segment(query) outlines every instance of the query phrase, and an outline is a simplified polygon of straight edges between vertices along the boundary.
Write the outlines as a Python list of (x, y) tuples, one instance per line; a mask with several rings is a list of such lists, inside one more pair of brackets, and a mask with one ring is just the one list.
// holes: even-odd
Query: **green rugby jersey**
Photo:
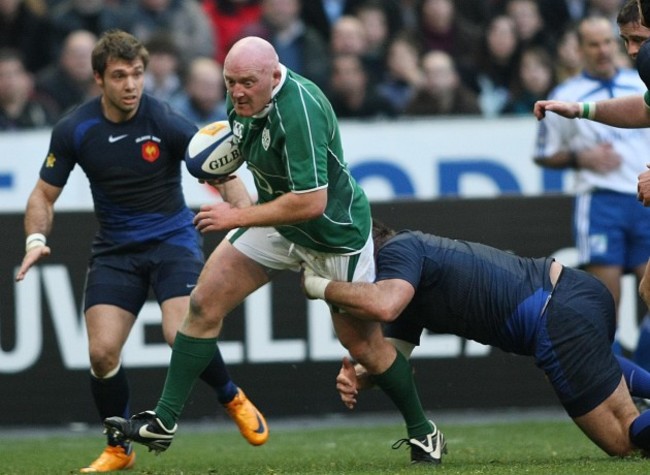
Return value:
[(341, 254), (359, 251), (366, 242), (371, 230), (371, 220), (369, 203), (364, 192), (351, 175), (344, 159), (337, 119), (328, 100), (320, 89), (312, 82), (282, 66), (282, 80), (274, 91), (271, 106), (255, 117), (237, 117), (229, 97), (228, 104), (229, 120), (240, 149), (254, 178), (260, 204), (268, 202), (287, 192), (301, 193), (327, 188), (328, 200), (324, 214), (319, 218), (298, 224), (277, 226), (277, 230), (286, 238), (295, 243), (317, 251)]

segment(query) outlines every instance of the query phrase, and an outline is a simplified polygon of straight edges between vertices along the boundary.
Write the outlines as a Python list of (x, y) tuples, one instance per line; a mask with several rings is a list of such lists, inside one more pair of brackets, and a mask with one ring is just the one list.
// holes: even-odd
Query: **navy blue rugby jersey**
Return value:
[(96, 214), (100, 227), (94, 247), (108, 248), (153, 240), (161, 240), (181, 229), (192, 225), (192, 212), (187, 208), (182, 191), (181, 166), (186, 148), (197, 127), (174, 111), (168, 105), (144, 94), (136, 115), (129, 121), (114, 123), (106, 119), (102, 113), (100, 98), (91, 99), (60, 120), (53, 129), (49, 150), (40, 172), (41, 179), (55, 187), (63, 187), (76, 163), (82, 168), (89, 180)]
[(549, 274), (552, 258), (525, 258), (481, 244), (445, 238), (416, 231), (402, 231), (380, 248), (377, 259), (377, 280), (401, 279), (409, 282), (417, 292), (400, 317), (385, 327), (385, 335), (418, 344), (423, 328), (438, 333), (449, 333), (498, 347), (504, 350), (524, 355), (532, 354), (534, 337), (537, 331), (542, 311), (552, 290)]

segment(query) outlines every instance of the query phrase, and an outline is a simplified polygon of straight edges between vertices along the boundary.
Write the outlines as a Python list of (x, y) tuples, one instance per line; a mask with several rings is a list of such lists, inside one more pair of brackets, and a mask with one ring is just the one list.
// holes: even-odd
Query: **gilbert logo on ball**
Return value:
[(244, 161), (243, 157), (234, 141), (234, 137), (228, 121), (217, 121), (202, 128), (192, 137), (186, 151), (185, 158), (186, 166), (191, 175), (197, 178), (209, 180), (229, 175), (236, 171)]

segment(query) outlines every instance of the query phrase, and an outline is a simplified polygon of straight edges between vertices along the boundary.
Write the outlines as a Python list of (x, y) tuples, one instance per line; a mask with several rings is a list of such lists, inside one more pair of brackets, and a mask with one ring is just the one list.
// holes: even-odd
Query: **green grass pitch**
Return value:
[[(464, 474), (517, 474), (538, 475), (561, 474), (650, 474), (650, 460), (639, 457), (624, 459), (608, 457), (591, 443), (571, 421), (567, 420), (470, 423), (441, 423), (440, 427), (447, 439), (449, 451), (440, 467), (409, 465), (408, 449), (391, 450), (392, 443), (404, 434), (403, 426), (395, 423), (376, 425), (351, 425), (343, 427), (305, 428), (282, 426), (272, 431), (269, 443), (260, 447), (250, 447), (235, 430), (219, 431), (216, 423), (214, 430), (192, 430), (191, 426), (181, 427), (169, 451), (157, 456), (139, 447), (136, 466), (125, 474), (170, 474), (179, 475), (202, 474), (260, 474), (265, 475), (296, 474), (408, 474), (425, 473)], [(102, 438), (97, 430), (79, 434), (43, 433), (35, 436), (0, 434), (0, 474), (71, 474), (96, 457), (102, 449)]]

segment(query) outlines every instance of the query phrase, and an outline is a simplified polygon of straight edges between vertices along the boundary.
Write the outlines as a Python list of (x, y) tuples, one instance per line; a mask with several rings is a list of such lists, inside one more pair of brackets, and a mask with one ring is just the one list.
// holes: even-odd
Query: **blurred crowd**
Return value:
[[(339, 117), (364, 119), (467, 114), (492, 117), (510, 114), (531, 114), (534, 101), (544, 98), (557, 83), (582, 70), (574, 24), (583, 17), (596, 14), (609, 18), (616, 29), (616, 16), (624, 0), (0, 0), (0, 131), (51, 126), (73, 106), (97, 94), (89, 57), (96, 40), (107, 29), (118, 28), (131, 32), (144, 42), (152, 55), (146, 74), (145, 91), (165, 101), (199, 125), (225, 118), (225, 93), (221, 66), (228, 48), (239, 38), (250, 35), (262, 36), (274, 45), (284, 65), (316, 82), (328, 95)], [(631, 65), (621, 49), (621, 66)]]

